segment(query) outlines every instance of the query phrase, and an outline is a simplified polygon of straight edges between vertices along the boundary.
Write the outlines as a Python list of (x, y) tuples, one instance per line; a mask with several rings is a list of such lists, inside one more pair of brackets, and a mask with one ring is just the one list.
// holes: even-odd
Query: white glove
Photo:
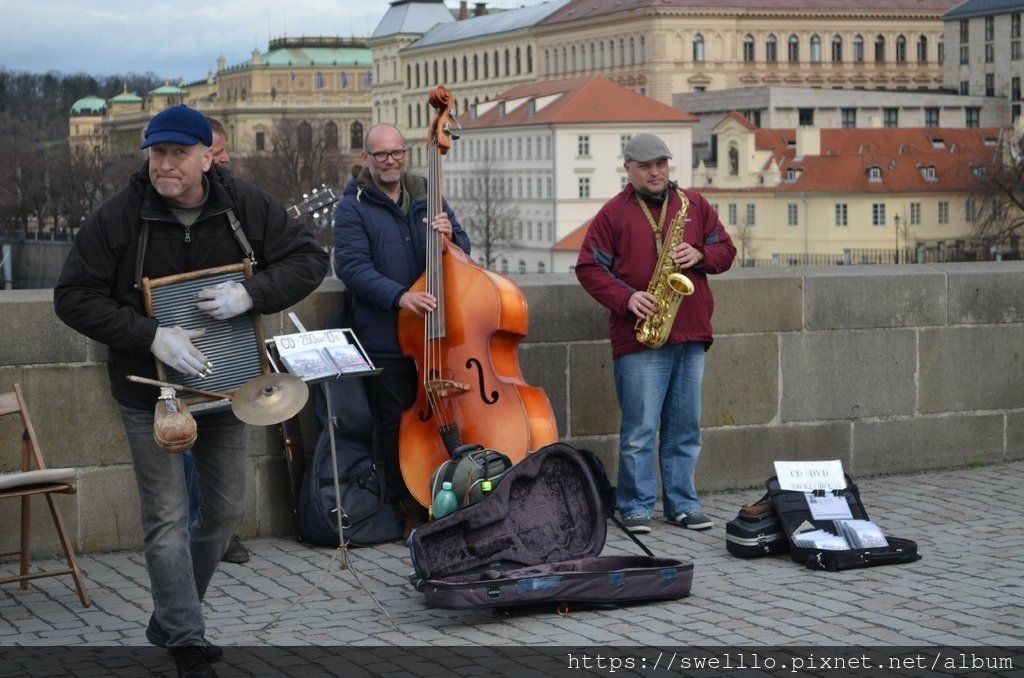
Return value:
[(197, 295), (198, 303), (196, 308), (207, 313), (215, 319), (224, 320), (237, 316), (248, 311), (254, 306), (249, 294), (242, 284), (234, 281), (228, 281), (209, 287), (201, 289)]
[(206, 376), (211, 366), (206, 357), (192, 344), (192, 340), (201, 337), (206, 331), (202, 329), (187, 330), (179, 326), (169, 328), (158, 327), (153, 341), (150, 348), (151, 352), (164, 364), (188, 376)]

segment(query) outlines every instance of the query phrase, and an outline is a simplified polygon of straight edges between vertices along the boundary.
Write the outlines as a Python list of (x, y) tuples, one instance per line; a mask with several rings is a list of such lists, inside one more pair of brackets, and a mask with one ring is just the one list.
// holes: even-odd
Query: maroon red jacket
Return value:
[[(632, 185), (627, 184), (623, 191), (605, 203), (591, 222), (578, 257), (575, 272), (585, 290), (610, 310), (609, 329), (613, 358), (637, 352), (647, 348), (636, 339), (636, 316), (627, 309), (628, 300), (635, 291), (647, 289), (658, 259), (652, 228), (640, 207)], [(695, 191), (684, 190), (689, 206), (685, 223), (684, 240), (702, 251), (705, 259), (696, 267), (682, 271), (693, 283), (696, 291), (683, 299), (667, 343), (668, 345), (697, 340), (709, 347), (713, 340), (711, 319), (715, 303), (706, 275), (721, 273), (729, 269), (736, 254), (735, 246), (717, 215), (705, 198)], [(664, 223), (662, 239), (682, 204), (673, 184), (669, 189), (671, 197)], [(661, 207), (650, 207), (651, 215), (658, 222)]]

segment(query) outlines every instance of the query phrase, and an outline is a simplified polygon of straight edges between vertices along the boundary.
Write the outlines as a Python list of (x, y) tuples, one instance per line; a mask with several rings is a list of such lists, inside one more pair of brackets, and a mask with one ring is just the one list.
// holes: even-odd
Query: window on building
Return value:
[(590, 198), (591, 188), (589, 177), (580, 177), (578, 180), (578, 198)]
[(537, 273), (540, 274), (545, 274), (546, 272), (546, 267), (544, 262), (540, 261), (537, 264)]
[(363, 125), (358, 122), (354, 122), (350, 127), (350, 145), (353, 150), (361, 150), (363, 147)]
[(991, 73), (985, 73), (985, 96), (990, 97), (995, 97), (995, 74)]
[(883, 126), (887, 128), (895, 128), (899, 126), (898, 115), (899, 111), (898, 108), (890, 107), (883, 108)]
[(745, 222), (747, 226), (756, 226), (756, 205), (749, 202), (746, 206), (746, 211)]
[(331, 120), (324, 125), (324, 145), (326, 149), (334, 150), (338, 149), (338, 125)]
[(579, 135), (577, 139), (577, 152), (578, 156), (590, 156), (590, 135)]
[(798, 124), (801, 126), (814, 126), (814, 108), (800, 108), (798, 111)]
[(750, 34), (745, 34), (743, 41), (743, 61), (749, 63), (755, 61), (755, 38)]
[(969, 64), (969, 45), (961, 45), (959, 49), (959, 61), (960, 65), (965, 66)]
[(821, 38), (817, 35), (813, 35), (810, 40), (810, 61), (814, 63), (820, 63), (822, 60), (822, 51)]
[(624, 148), (627, 143), (631, 137), (630, 135), (620, 135), (620, 141), (619, 156), (624, 156)]
[(507, 258), (502, 258), (500, 261), (500, 273), (507, 275), (509, 272), (509, 267)]
[(976, 220), (977, 214), (977, 206), (975, 200), (972, 198), (968, 198), (965, 203), (965, 221), (968, 223), (972, 223)]
[(843, 39), (839, 34), (832, 37), (831, 46), (831, 60), (834, 62), (841, 62), (843, 59)]
[(984, 39), (987, 41), (992, 41), (994, 38), (994, 16), (986, 16), (984, 20)]
[(778, 58), (777, 53), (777, 38), (773, 34), (769, 34), (766, 40), (766, 55), (765, 60), (772, 63), (777, 62)]
[(841, 128), (848, 129), (856, 128), (857, 112), (856, 108), (843, 108), (841, 111)]
[(914, 202), (910, 204), (910, 225), (921, 225), (921, 207), (922, 207), (920, 202)]
[(940, 201), (938, 204), (938, 223), (941, 225), (947, 225), (949, 222), (949, 201)]
[(864, 38), (860, 35), (854, 36), (853, 45), (853, 61), (858, 62), (865, 62), (864, 43)]
[(895, 47), (896, 51), (895, 57), (897, 63), (907, 63), (907, 43), (906, 39), (902, 34), (896, 37)]
[(985, 63), (994, 63), (995, 59), (995, 48), (993, 43), (987, 43), (984, 47), (984, 55)]
[(848, 205), (844, 203), (837, 203), (834, 210), (835, 226), (840, 227), (844, 227), (848, 226)]
[(738, 219), (738, 207), (736, 203), (728, 203), (728, 223), (731, 227), (737, 225)]
[(880, 168), (876, 166), (873, 166), (868, 169), (868, 177), (870, 182), (880, 182), (882, 177)]
[(961, 19), (958, 23), (959, 44), (967, 44), (969, 41), (969, 20), (965, 19)]
[(926, 37), (922, 35), (918, 37), (916, 44), (917, 58), (917, 62), (924, 63), (928, 61), (928, 42)]
[(799, 222), (799, 208), (797, 203), (789, 203), (787, 206), (787, 222), (789, 226), (798, 226)]
[(1011, 77), (1011, 101), (1019, 101), (1021, 98), (1021, 77), (1017, 76)]
[(965, 110), (965, 127), (970, 128), (980, 128), (980, 107), (967, 107)]
[(874, 61), (877, 63), (883, 63), (886, 59), (886, 42), (884, 36), (880, 35), (875, 37), (874, 46)]
[(886, 207), (884, 203), (872, 203), (872, 226), (886, 226)]
[(704, 39), (701, 34), (695, 34), (692, 39), (692, 57), (694, 62), (702, 62), (705, 60)]
[(525, 260), (521, 259), (518, 262), (518, 273), (521, 274), (525, 274), (526, 272), (526, 264)]
[(800, 47), (799, 38), (795, 35), (790, 35), (788, 39), (787, 50), (787, 60), (790, 62), (799, 62), (800, 58)]
[(937, 128), (940, 127), (940, 109), (937, 107), (927, 107), (924, 109), (925, 117), (925, 127)]
[(265, 151), (265, 133), (261, 131), (256, 133), (255, 138), (255, 143), (256, 151)]

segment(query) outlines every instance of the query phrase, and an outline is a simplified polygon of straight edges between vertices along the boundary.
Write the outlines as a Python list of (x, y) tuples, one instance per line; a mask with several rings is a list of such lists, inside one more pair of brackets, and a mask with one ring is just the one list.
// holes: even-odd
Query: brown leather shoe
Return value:
[(399, 503), (405, 518), (402, 540), (406, 540), (414, 529), (419, 527), (428, 521), (428, 517), (427, 510), (420, 505), (418, 501), (411, 497), (400, 499)]

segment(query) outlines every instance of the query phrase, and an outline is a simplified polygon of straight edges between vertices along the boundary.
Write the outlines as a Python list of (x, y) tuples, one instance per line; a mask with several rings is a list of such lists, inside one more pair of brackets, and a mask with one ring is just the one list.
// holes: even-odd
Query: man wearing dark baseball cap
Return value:
[[(668, 523), (695, 530), (711, 528), (714, 522), (702, 513), (693, 475), (701, 449), (701, 392), (705, 351), (711, 346), (713, 298), (706, 276), (729, 270), (737, 250), (708, 201), (695, 191), (678, 187), (670, 178), (669, 160), (674, 156), (663, 139), (651, 133), (635, 134), (623, 147), (624, 168), (630, 182), (600, 209), (588, 229), (574, 270), (583, 288), (610, 311), (609, 327), (613, 357), (613, 373), (621, 414), (616, 505), (629, 532), (649, 533), (657, 496), (656, 461), (660, 468), (664, 517)], [(693, 291), (680, 299), (674, 315), (665, 311), (676, 298), (669, 277), (679, 273), (689, 280)], [(653, 338), (643, 330), (651, 316), (650, 326), (659, 329)]]
[(156, 115), (150, 122), (146, 129), (144, 141), (139, 148), (145, 149), (158, 144), (170, 143), (188, 146), (199, 144), (206, 146), (212, 146), (213, 136), (212, 126), (206, 116), (182, 104), (165, 109)]
[[(223, 650), (209, 642), (201, 603), (224, 552), (242, 519), (246, 502), (248, 429), (227, 406), (193, 411), (198, 433), (191, 452), (200, 487), (198, 517), (191, 531), (188, 524), (188, 503), (182, 455), (168, 452), (154, 439), (159, 388), (130, 380), (129, 375), (157, 380), (157, 360), (174, 372), (201, 381), (218, 370), (232, 370), (232, 364), (212, 365), (196, 343), (206, 330), (163, 324), (147, 312), (140, 287), (143, 280), (194, 272), (198, 280), (227, 265), (238, 266), (238, 277), (197, 291), (194, 313), (213, 334), (232, 333), (224, 321), (247, 314), (274, 314), (294, 305), (316, 289), (328, 271), (329, 257), (303, 223), (289, 217), (279, 202), (250, 183), (238, 179), (213, 164), (211, 125), (204, 115), (186, 106), (174, 106), (158, 113), (148, 125), (142, 145), (148, 159), (124, 187), (88, 216), (73, 244), (54, 291), (55, 311), (62, 321), (85, 336), (106, 345), (110, 389), (120, 413), (139, 494), (144, 553), (154, 609), (144, 634), (150, 643), (167, 649), (174, 658), (179, 678), (215, 677), (211, 664), (222, 658)], [(243, 258), (249, 261), (254, 274), (241, 275)]]

